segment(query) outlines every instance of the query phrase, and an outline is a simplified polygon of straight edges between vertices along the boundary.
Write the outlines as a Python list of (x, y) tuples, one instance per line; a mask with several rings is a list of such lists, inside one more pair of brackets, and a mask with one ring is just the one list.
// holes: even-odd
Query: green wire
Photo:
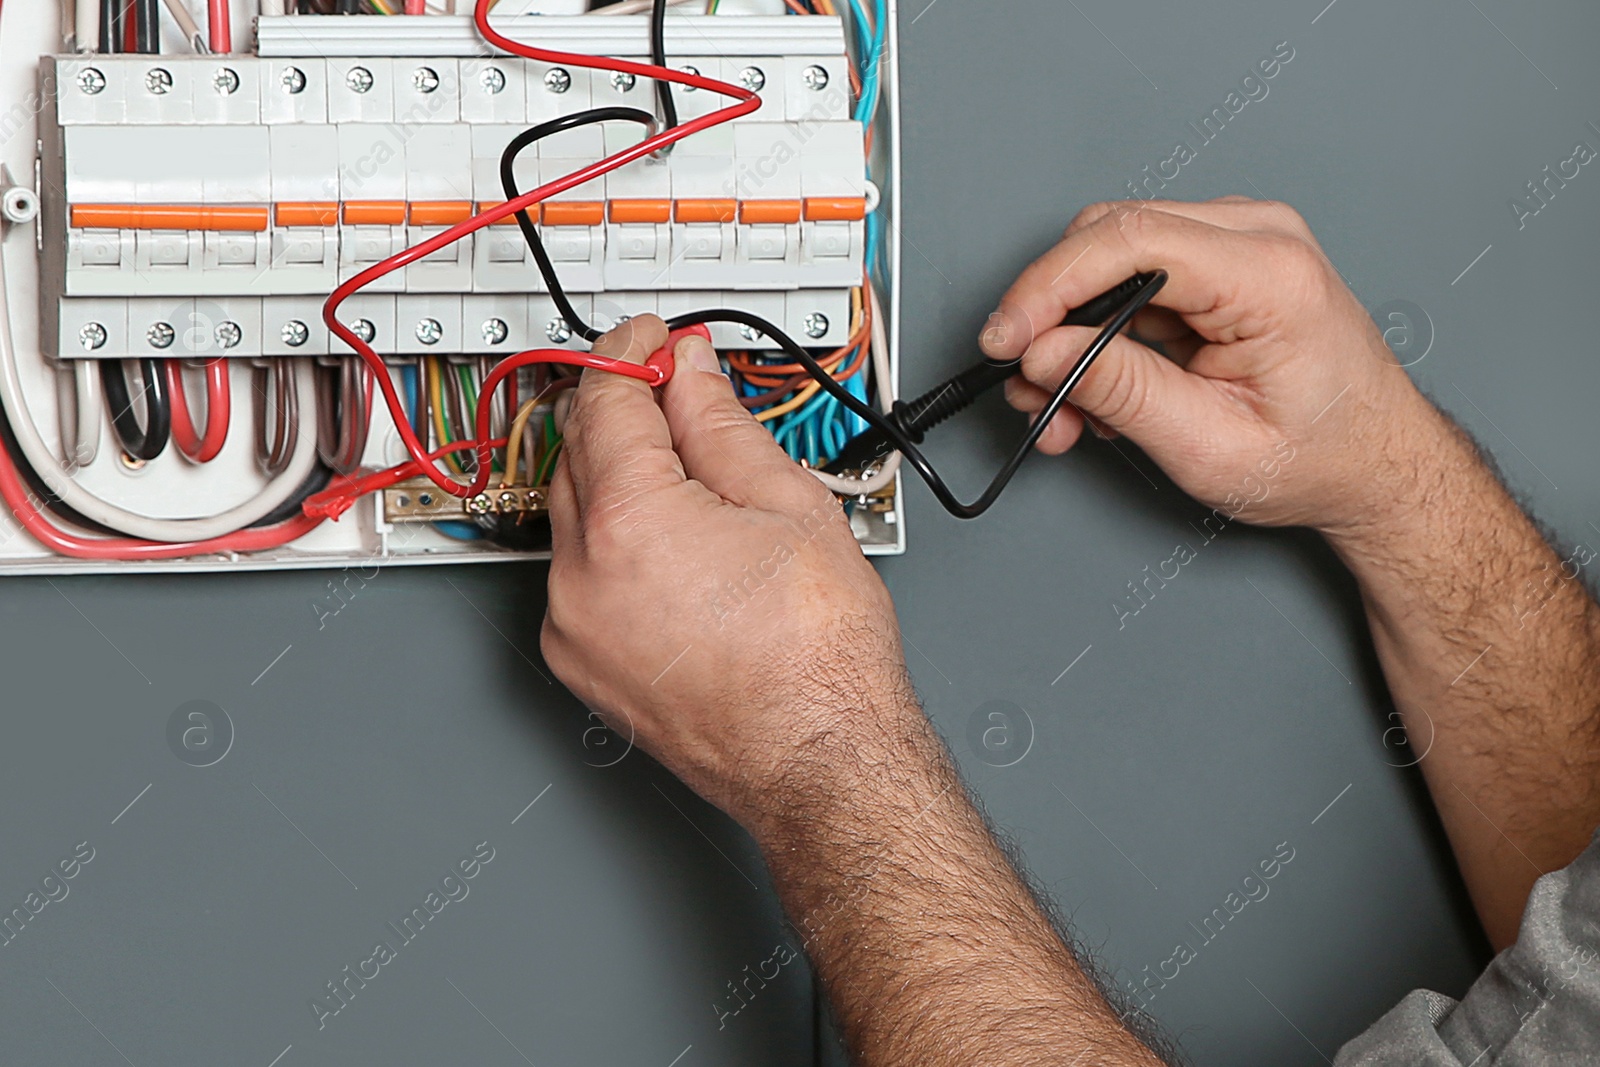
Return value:
[(553, 471), (554, 464), (560, 453), (563, 440), (562, 436), (557, 436), (552, 446), (548, 449), (535, 474), (534, 481), (535, 486), (548, 484), (548, 480)]
[[(457, 364), (457, 376), (463, 390), (466, 400), (466, 406), (469, 411), (476, 411), (478, 400), (478, 392), (475, 379), (469, 364)], [(491, 469), (498, 472), (502, 467), (497, 457), (492, 461)], [(458, 440), (467, 435), (458, 431)]]

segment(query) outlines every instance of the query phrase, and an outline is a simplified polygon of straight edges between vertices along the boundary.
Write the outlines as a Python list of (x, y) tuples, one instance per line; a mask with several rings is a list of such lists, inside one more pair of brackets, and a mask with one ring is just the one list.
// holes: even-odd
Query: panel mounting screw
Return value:
[(753, 92), (760, 91), (766, 85), (766, 78), (764, 73), (760, 68), (753, 66), (743, 68), (739, 73), (738, 78), (741, 85)]
[(807, 336), (813, 339), (819, 339), (827, 334), (830, 323), (826, 315), (820, 312), (810, 312), (803, 320), (803, 328)]
[(443, 331), (442, 324), (436, 319), (429, 317), (418, 321), (414, 331), (417, 340), (426, 345), (435, 345), (443, 338)]
[(362, 318), (356, 320), (348, 325), (352, 333), (365, 343), (370, 343), (376, 337), (376, 327), (369, 319)]
[(240, 85), (239, 75), (233, 70), (228, 68), (220, 68), (213, 77), (213, 86), (216, 92), (223, 95), (230, 95), (237, 91)]
[[(694, 76), (698, 76), (702, 73), (699, 69), (691, 65), (686, 65), (679, 68), (680, 73), (688, 74)], [(684, 85), (678, 87), (679, 91), (686, 93), (697, 91), (696, 87)]]
[(504, 90), (506, 83), (505, 75), (500, 69), (491, 67), (484, 70), (479, 77), (480, 84), (488, 94), (497, 94)]
[(563, 318), (557, 317), (548, 322), (546, 328), (546, 336), (553, 344), (564, 344), (572, 338), (572, 330)]
[(221, 348), (226, 349), (238, 346), (242, 339), (242, 329), (237, 323), (230, 320), (225, 320), (217, 324), (213, 332), (215, 340)]
[(299, 347), (304, 345), (309, 337), (309, 330), (305, 322), (297, 319), (293, 319), (284, 323), (280, 331), (280, 337), (283, 343), (290, 347)]
[(475, 515), (483, 515), (492, 511), (493, 503), (488, 494), (480, 493), (466, 500), (465, 507), (468, 512)]
[(374, 85), (374, 78), (370, 70), (364, 67), (357, 66), (351, 68), (348, 72), (345, 80), (348, 87), (353, 91), (359, 94), (367, 93)]
[(483, 322), (481, 329), (482, 337), (487, 344), (497, 345), (506, 341), (509, 334), (508, 324), (502, 319), (495, 317), (491, 317)]
[(153, 347), (159, 349), (165, 349), (171, 346), (175, 339), (175, 330), (168, 322), (160, 321), (150, 325), (146, 332), (147, 341)]
[(617, 91), (625, 93), (632, 90), (636, 83), (636, 76), (627, 72), (620, 71), (611, 73), (610, 83)]
[(285, 91), (292, 95), (301, 93), (306, 87), (307, 83), (305, 73), (293, 65), (285, 68), (280, 77), (280, 81)]
[(738, 328), (741, 335), (748, 341), (754, 342), (760, 340), (764, 335), (756, 328), (747, 324), (740, 324)]
[(108, 336), (105, 327), (97, 322), (89, 322), (80, 328), (78, 335), (80, 342), (86, 350), (97, 350), (106, 344)]
[(548, 92), (556, 94), (561, 94), (566, 92), (572, 87), (572, 78), (570, 74), (565, 68), (553, 67), (545, 75), (543, 80)]
[(81, 92), (87, 95), (94, 95), (103, 91), (106, 86), (106, 80), (103, 74), (98, 68), (86, 67), (80, 71), (76, 80)]
[(810, 65), (802, 73), (802, 82), (808, 88), (814, 91), (819, 91), (825, 88), (829, 83), (829, 75), (826, 69), (817, 65)]
[(148, 71), (145, 78), (145, 83), (148, 91), (155, 95), (164, 95), (170, 91), (173, 85), (173, 79), (171, 73), (164, 68), (156, 67)]
[(425, 94), (433, 93), (440, 86), (440, 80), (436, 71), (429, 67), (424, 66), (417, 69), (413, 76), (413, 84), (418, 91)]

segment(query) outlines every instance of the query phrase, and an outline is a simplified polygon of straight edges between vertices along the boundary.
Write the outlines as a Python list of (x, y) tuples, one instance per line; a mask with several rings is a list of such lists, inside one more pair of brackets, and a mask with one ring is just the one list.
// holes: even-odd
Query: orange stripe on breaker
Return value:
[(338, 223), (339, 205), (334, 202), (281, 202), (274, 207), (274, 216), (276, 224), (280, 226), (330, 226)]
[(746, 224), (779, 223), (784, 224), (796, 223), (800, 221), (802, 208), (800, 200), (754, 200), (739, 202), (739, 222)]
[(409, 222), (414, 225), (429, 226), (447, 226), (466, 221), (472, 214), (470, 201), (420, 201), (411, 203), (409, 209)]
[(406, 206), (405, 201), (362, 200), (360, 201), (345, 201), (342, 210), (342, 222), (348, 225), (402, 225), (406, 219)]
[(613, 223), (667, 223), (671, 216), (671, 202), (667, 200), (643, 199), (621, 199), (609, 201), (609, 220)]
[[(537, 223), (541, 220), (541, 205), (537, 203), (525, 208), (532, 222)], [(480, 214), (501, 206), (506, 201), (486, 201), (478, 203), (477, 207)], [(491, 224), (492, 225), (507, 225), (514, 226), (518, 225), (516, 213), (511, 213)]]
[(674, 209), (674, 219), (680, 223), (725, 223), (734, 221), (737, 214), (737, 202), (732, 199), (682, 199), (675, 202)]
[(267, 207), (230, 206), (101, 204), (78, 204), (70, 207), (71, 226), (89, 228), (238, 231), (263, 231), (267, 229), (268, 213)]
[(817, 221), (860, 221), (866, 217), (866, 200), (861, 197), (848, 197), (846, 198), (807, 198), (803, 201), (805, 219)]
[(543, 202), (541, 214), (545, 225), (600, 225), (604, 220), (605, 215), (603, 202), (562, 201)]

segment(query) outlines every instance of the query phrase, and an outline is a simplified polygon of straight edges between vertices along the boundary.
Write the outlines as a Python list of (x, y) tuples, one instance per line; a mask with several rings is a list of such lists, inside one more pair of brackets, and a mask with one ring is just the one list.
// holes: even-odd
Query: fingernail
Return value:
[(987, 351), (992, 351), (1004, 346), (1010, 336), (1009, 321), (1002, 311), (996, 310), (990, 314), (979, 337), (979, 346)]
[(697, 370), (710, 373), (721, 373), (721, 367), (714, 347), (706, 340), (697, 336), (689, 336), (680, 341), (677, 350), (678, 355), (686, 360), (690, 366)]

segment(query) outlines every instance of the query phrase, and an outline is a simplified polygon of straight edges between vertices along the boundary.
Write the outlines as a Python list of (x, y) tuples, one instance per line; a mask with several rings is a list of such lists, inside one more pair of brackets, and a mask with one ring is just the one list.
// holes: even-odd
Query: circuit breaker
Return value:
[[(39, 347), (27, 406), (71, 467), (68, 424), (81, 436), (93, 410), (62, 418), (63, 379), (83, 381), (102, 360), (130, 367), (136, 379), (153, 367), (187, 367), (191, 382), (207, 362), (226, 358), (239, 385), (262, 389), (261, 369), (306, 365), (327, 376), (356, 354), (323, 326), (322, 305), (334, 288), (358, 273), (507, 200), (501, 161), (508, 144), (528, 127), (601, 108), (656, 109), (656, 82), (633, 74), (491, 53), (467, 15), (384, 19), (265, 14), (256, 21), (253, 52), (225, 54), (75, 53), (40, 58), (36, 222)], [(893, 90), (875, 153), (871, 121), (861, 121), (846, 24), (836, 16), (672, 16), (664, 40), (671, 67), (738, 85), (760, 96), (760, 108), (536, 203), (527, 212), (575, 309), (599, 330), (644, 312), (665, 316), (711, 306), (753, 312), (817, 352), (855, 350), (865, 365), (874, 212), (890, 215), (893, 171)], [(538, 347), (587, 348), (557, 305), (515, 218), (505, 218), (384, 276), (344, 303), (340, 320), (395, 368), (419, 368), (413, 396), (440, 375), (452, 387), (506, 355)], [(258, 554), (197, 554), (197, 566), (314, 565), (352, 556), (448, 560), (521, 554), (403, 525), (475, 518), (470, 509), (397, 507), (390, 492), (298, 541)], [(216, 501), (234, 501), (267, 475), (241, 429), (212, 469), (170, 452), (143, 463), (117, 453), (115, 411), (102, 449), (73, 477), (155, 515), (204, 510), (208, 480), (219, 482)], [(639, 142), (649, 132), (637, 122), (603, 122), (563, 130), (525, 146), (510, 165), (517, 193), (525, 193)], [(646, 16), (508, 16), (505, 32), (553, 51), (649, 60)], [(903, 546), (900, 503), (893, 490), (857, 500), (856, 530), (870, 552)], [(751, 327), (713, 323), (712, 343), (760, 368), (777, 344)], [(359, 454), (369, 470), (404, 459), (380, 407)], [(673, 87), (680, 122), (727, 105), (716, 92)], [(0, 544), (0, 562), (55, 563), (19, 533)], [(539, 485), (520, 485), (517, 507), (539, 509)], [(863, 394), (888, 395), (894, 384), (861, 374)], [(878, 274), (890, 275), (896, 247), (889, 226)], [(892, 306), (892, 278), (878, 277), (881, 306)], [(269, 404), (256, 403), (251, 417), (270, 420)]]

